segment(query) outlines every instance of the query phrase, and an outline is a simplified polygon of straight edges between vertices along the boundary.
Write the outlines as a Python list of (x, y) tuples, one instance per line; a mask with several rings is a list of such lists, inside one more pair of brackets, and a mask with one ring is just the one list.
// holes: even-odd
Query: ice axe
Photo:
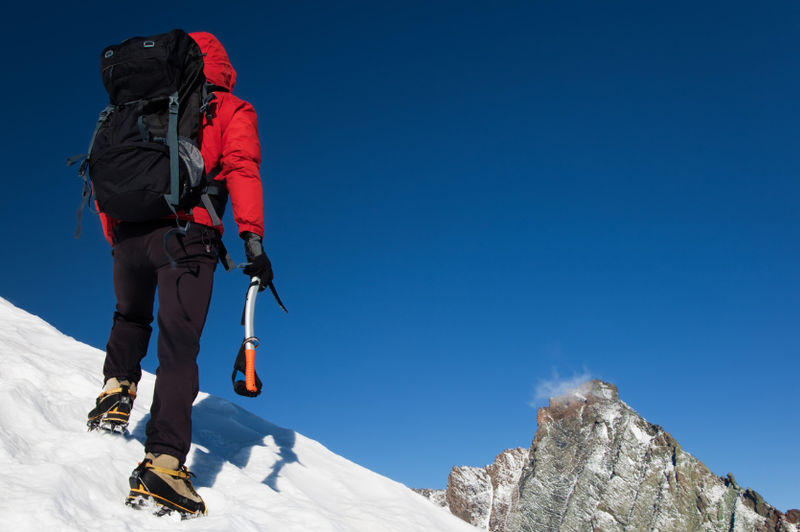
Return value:
[[(260, 288), (260, 277), (253, 276), (248, 287), (242, 319), (242, 324), (245, 329), (245, 337), (241, 345), (235, 361), (232, 377), (234, 390), (237, 394), (247, 397), (256, 397), (261, 393), (262, 383), (255, 370), (255, 350), (259, 343), (258, 339), (255, 335), (254, 328), (255, 300)], [(283, 311), (288, 312), (279, 297), (272, 281), (267, 285)], [(236, 380), (237, 371), (245, 374), (245, 381)]]

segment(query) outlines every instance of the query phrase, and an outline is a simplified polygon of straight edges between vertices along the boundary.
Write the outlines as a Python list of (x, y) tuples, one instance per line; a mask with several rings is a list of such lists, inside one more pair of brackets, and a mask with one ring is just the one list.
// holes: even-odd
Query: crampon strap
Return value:
[(151, 463), (147, 462), (149, 463), (145, 463), (145, 468), (154, 470), (154, 471), (171, 476), (175, 478), (179, 478), (189, 480), (191, 476), (196, 476), (186, 468), (182, 467), (178, 470), (172, 470), (155, 466)]
[(137, 397), (135, 392), (131, 391), (128, 386), (123, 386), (125, 387), (121, 387), (100, 393), (99, 397), (102, 398), (110, 395), (119, 393), (120, 394), (127, 393), (130, 397), (135, 399)]

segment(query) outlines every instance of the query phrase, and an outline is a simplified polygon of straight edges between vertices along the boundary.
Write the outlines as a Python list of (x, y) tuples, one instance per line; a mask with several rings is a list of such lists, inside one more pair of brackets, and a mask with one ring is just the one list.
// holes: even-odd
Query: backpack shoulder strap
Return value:
[[(227, 191), (225, 187), (224, 181), (216, 181), (215, 178), (221, 171), (221, 167), (218, 167), (207, 174), (209, 182), (201, 196), (202, 204), (209, 214), (212, 223), (215, 227), (221, 225), (221, 221), (211, 200), (210, 195), (221, 197), (227, 202)], [(236, 262), (232, 259), (223, 243), (221, 237), (217, 244), (217, 251), (220, 262), (228, 273), (237, 267)]]

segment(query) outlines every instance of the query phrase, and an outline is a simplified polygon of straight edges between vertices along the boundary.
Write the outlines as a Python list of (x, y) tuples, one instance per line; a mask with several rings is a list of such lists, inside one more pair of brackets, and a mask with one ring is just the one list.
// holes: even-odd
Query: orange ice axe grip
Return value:
[(255, 392), (258, 391), (255, 380), (255, 349), (245, 349), (246, 367), (245, 378), (246, 378), (245, 382), (247, 390), (251, 392)]

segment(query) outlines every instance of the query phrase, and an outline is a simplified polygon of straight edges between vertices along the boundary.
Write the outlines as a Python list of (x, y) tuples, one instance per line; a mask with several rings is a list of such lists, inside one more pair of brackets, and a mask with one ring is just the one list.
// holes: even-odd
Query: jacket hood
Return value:
[(188, 34), (199, 46), (204, 56), (204, 73), (208, 82), (226, 89), (231, 92), (235, 86), (236, 78), (236, 72), (232, 66), (228, 56), (224, 48), (217, 38), (211, 34), (206, 32), (197, 32)]

